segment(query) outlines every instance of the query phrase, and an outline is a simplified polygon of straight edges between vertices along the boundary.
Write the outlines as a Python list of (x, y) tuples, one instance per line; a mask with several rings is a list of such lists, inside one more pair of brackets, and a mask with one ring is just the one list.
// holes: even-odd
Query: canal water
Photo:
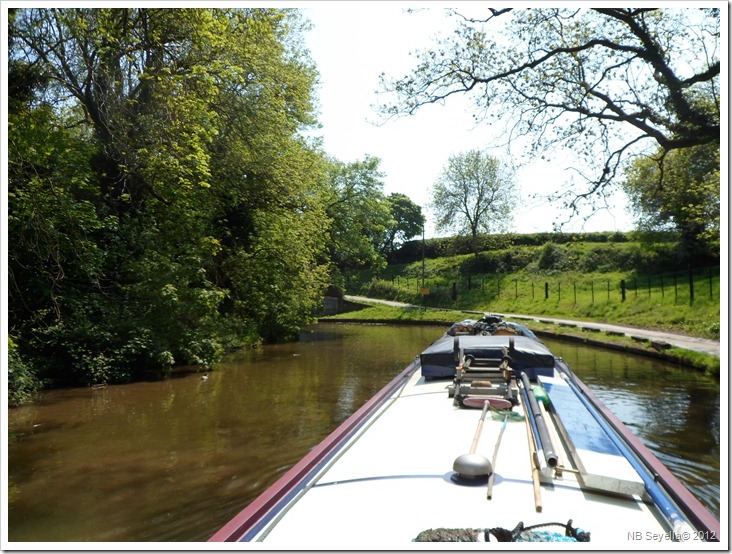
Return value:
[[(71, 389), (46, 392), (40, 404), (8, 411), (8, 541), (202, 541), (208, 538), (388, 382), (445, 329), (434, 327), (320, 324), (304, 330), (299, 343), (266, 346), (261, 350), (233, 355), (202, 380), (203, 373), (183, 373), (164, 382), (148, 382), (97, 389)], [(652, 360), (546, 339), (547, 345), (567, 362), (596, 393), (716, 515), (720, 512), (720, 392), (718, 382), (681, 368)]]

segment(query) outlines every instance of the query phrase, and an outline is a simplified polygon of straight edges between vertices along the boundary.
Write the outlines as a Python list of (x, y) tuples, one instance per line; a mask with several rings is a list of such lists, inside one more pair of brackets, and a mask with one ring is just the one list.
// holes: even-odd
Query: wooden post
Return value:
[(663, 275), (660, 276), (661, 284), (661, 290), (662, 302), (665, 295), (664, 288), (664, 282)]
[(625, 302), (626, 298), (626, 283), (624, 279), (622, 280), (621, 281), (621, 292), (622, 302)]
[(693, 273), (693, 269), (690, 264), (689, 269), (689, 288), (690, 300), (690, 304), (693, 304), (694, 298), (694, 288)]

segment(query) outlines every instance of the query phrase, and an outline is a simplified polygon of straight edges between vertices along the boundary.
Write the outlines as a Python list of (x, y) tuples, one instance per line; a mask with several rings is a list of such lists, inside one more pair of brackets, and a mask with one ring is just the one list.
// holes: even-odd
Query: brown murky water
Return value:
[[(37, 406), (9, 410), (8, 541), (203, 541), (265, 489), (390, 380), (445, 329), (440, 328), (321, 324), (305, 331), (299, 343), (268, 346), (261, 351), (235, 354), (203, 380), (196, 372), (161, 382), (131, 384), (96, 390), (74, 389), (47, 392)], [(719, 386), (716, 382), (678, 368), (650, 360), (546, 340), (597, 393), (715, 513), (719, 513)]]

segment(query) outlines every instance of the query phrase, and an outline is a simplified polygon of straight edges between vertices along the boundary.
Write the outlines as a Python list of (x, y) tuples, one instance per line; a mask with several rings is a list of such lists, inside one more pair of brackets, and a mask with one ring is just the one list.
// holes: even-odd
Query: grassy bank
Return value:
[[(719, 377), (720, 359), (714, 356), (678, 348), (672, 348), (660, 352), (652, 347), (651, 342), (639, 342), (629, 337), (601, 332), (588, 332), (578, 328), (568, 329), (557, 324), (532, 321), (529, 327), (540, 336), (552, 336), (620, 350), (624, 350), (637, 354), (657, 357), (702, 371), (710, 376)], [(464, 319), (475, 319), (479, 317), (474, 311), (425, 309), (409, 307), (394, 307), (381, 304), (369, 304), (358, 310), (321, 318), (325, 321), (344, 321), (407, 323), (429, 323), (449, 325)]]
[(478, 256), (463, 254), (390, 265), (378, 274), (365, 272), (352, 275), (348, 288), (348, 293), (433, 307), (490, 312), (520, 313), (590, 321), (602, 321), (668, 331), (718, 340), (720, 335), (720, 298), (721, 288), (719, 266), (692, 267), (680, 261), (675, 268), (669, 259), (659, 260), (659, 255), (638, 242), (603, 244), (578, 242), (573, 244), (513, 247), (481, 252)]

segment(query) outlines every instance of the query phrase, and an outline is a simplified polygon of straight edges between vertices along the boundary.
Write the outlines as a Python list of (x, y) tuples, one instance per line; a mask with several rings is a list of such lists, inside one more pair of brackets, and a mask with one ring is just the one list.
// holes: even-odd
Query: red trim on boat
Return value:
[(211, 537), (207, 542), (238, 542), (251, 528), (268, 515), (271, 510), (314, 470), (319, 463), (340, 447), (355, 429), (386, 401), (393, 391), (400, 387), (413, 372), (419, 367), (414, 361), (372, 398), (353, 414), (285, 474)]
[(655, 479), (681, 508), (684, 514), (697, 529), (708, 532), (710, 541), (720, 541), (720, 522), (670, 471), (590, 390), (580, 379), (573, 379), (574, 383), (603, 416), (613, 428), (648, 467)]

